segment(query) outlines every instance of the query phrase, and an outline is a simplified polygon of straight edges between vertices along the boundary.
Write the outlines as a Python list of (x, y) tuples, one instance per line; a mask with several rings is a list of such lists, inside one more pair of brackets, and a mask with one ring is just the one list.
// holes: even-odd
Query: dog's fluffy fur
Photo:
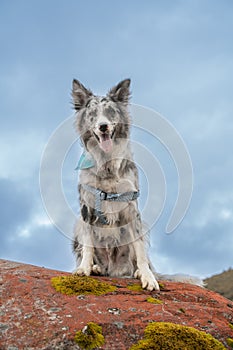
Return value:
[(111, 89), (105, 97), (99, 97), (95, 95), (78, 81), (74, 79), (72, 93), (74, 107), (76, 111), (76, 119), (75, 126), (85, 149), (91, 155), (95, 162), (95, 166), (80, 171), (79, 186), (80, 203), (81, 215), (75, 227), (73, 247), (77, 260), (76, 274), (88, 276), (93, 273), (102, 275), (120, 277), (135, 277), (141, 279), (142, 287), (151, 290), (159, 290), (159, 286), (147, 254), (147, 236), (143, 232), (141, 219), (138, 207), (137, 200), (126, 202), (117, 202), (103, 201), (101, 209), (109, 224), (102, 224), (95, 211), (95, 196), (81, 186), (85, 184), (109, 193), (117, 193), (139, 191), (138, 174), (137, 168), (134, 162), (129, 140), (130, 134), (130, 118), (128, 110), (128, 106), (130, 95), (130, 80), (126, 79)]

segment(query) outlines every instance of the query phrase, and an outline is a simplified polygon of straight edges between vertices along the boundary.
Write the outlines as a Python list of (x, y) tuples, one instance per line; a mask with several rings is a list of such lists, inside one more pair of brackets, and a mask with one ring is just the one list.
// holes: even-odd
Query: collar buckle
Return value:
[(100, 199), (102, 200), (106, 200), (107, 198), (107, 193), (103, 191), (101, 191), (100, 194)]

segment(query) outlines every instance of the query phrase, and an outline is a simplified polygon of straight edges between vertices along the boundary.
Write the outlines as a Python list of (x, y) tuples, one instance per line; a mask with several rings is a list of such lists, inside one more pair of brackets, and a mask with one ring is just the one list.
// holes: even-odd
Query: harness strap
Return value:
[(139, 197), (140, 193), (139, 191), (132, 191), (121, 193), (108, 193), (94, 187), (86, 184), (82, 184), (83, 189), (88, 191), (94, 195), (95, 197), (95, 213), (96, 215), (99, 219), (101, 223), (106, 225), (109, 223), (101, 210), (101, 201), (105, 200), (110, 201), (127, 202), (135, 200)]

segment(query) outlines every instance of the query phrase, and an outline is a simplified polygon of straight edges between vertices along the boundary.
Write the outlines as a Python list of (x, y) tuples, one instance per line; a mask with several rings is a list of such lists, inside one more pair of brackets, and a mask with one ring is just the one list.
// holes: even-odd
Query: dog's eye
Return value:
[(88, 100), (85, 106), (87, 109), (90, 105), (91, 100)]

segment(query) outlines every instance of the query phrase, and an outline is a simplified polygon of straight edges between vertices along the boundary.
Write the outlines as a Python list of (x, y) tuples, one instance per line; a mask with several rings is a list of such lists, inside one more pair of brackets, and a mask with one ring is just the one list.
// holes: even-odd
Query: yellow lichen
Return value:
[(90, 350), (101, 346), (105, 343), (104, 337), (102, 334), (102, 327), (95, 323), (91, 322), (89, 322), (82, 330), (78, 331), (75, 335), (74, 340), (78, 345), (81, 349)]
[(130, 348), (130, 350), (172, 350), (180, 350), (178, 349), (186, 350), (190, 349), (207, 350), (220, 350), (227, 349), (221, 343), (209, 334), (195, 329), (191, 327), (184, 326), (171, 323), (155, 322), (151, 322), (146, 328), (144, 332), (144, 338)]
[(160, 300), (152, 297), (148, 297), (146, 300), (147, 302), (155, 304), (163, 304), (163, 301)]
[(226, 340), (228, 345), (232, 348), (233, 348), (233, 339), (231, 338), (227, 338), (227, 340)]
[(233, 328), (233, 324), (229, 323), (229, 326), (232, 330)]
[(68, 275), (66, 276), (59, 276), (51, 278), (51, 284), (57, 291), (67, 295), (73, 295), (71, 294), (78, 295), (83, 294), (87, 295), (89, 294), (100, 295), (115, 291), (116, 287), (105, 282), (102, 282), (97, 279), (86, 276), (81, 277), (76, 275)]

